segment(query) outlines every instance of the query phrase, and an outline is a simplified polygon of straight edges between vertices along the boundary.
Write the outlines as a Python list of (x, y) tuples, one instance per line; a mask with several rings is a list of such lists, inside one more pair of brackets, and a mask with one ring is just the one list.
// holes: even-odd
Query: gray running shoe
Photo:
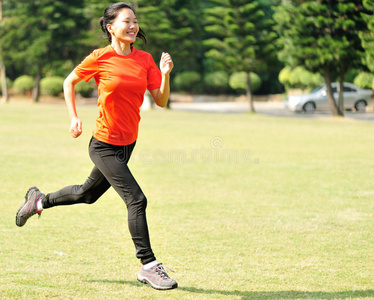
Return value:
[(159, 290), (168, 290), (173, 289), (178, 287), (178, 286), (177, 282), (169, 277), (165, 271), (162, 265), (162, 263), (160, 263), (153, 267), (148, 270), (144, 270), (143, 267), (141, 269), (138, 275), (137, 279), (141, 282), (146, 284), (150, 284), (152, 288)]
[(37, 211), (37, 209), (36, 204), (38, 200), (45, 196), (37, 187), (31, 187), (27, 192), (25, 198), (25, 202), (21, 206), (18, 211), (16, 215), (16, 225), (20, 227), (22, 227), (30, 217), (38, 213), (38, 214), (40, 218), (41, 212), (42, 211)]

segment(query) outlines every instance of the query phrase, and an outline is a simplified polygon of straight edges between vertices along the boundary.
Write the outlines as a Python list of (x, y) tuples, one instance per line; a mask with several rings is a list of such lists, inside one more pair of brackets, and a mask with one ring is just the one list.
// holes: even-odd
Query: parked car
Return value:
[[(306, 94), (298, 95), (288, 96), (285, 102), (285, 107), (293, 111), (302, 111), (310, 113), (314, 112), (316, 110), (322, 110), (329, 109), (326, 85), (322, 85), (314, 90), (310, 94)], [(360, 88), (350, 83), (344, 83), (344, 89), (343, 93), (344, 99), (344, 109), (353, 109), (358, 112), (366, 112), (366, 107), (374, 102), (374, 98), (373, 90), (365, 89)], [(338, 101), (339, 95), (338, 91), (339, 83), (332, 83), (332, 87), (335, 101)]]

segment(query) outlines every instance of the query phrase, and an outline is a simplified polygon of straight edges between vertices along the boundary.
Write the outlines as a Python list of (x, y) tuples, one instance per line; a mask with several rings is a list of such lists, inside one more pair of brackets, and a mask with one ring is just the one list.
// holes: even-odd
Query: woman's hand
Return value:
[(82, 124), (81, 120), (77, 117), (73, 117), (71, 120), (70, 130), (69, 130), (72, 137), (75, 138), (79, 137), (82, 133)]
[(160, 70), (163, 75), (166, 75), (170, 73), (173, 68), (173, 62), (171, 57), (168, 53), (164, 53), (163, 51), (160, 62)]
[(157, 105), (161, 107), (165, 107), (167, 104), (170, 94), (170, 77), (169, 75), (174, 66), (173, 62), (170, 55), (167, 53), (163, 52), (161, 57), (160, 64), (160, 70), (162, 75), (162, 79), (160, 88), (150, 90), (152, 97)]
[(73, 70), (65, 80), (64, 83), (64, 91), (65, 101), (67, 105), (68, 111), (71, 119), (71, 123), (69, 131), (72, 137), (76, 138), (81, 135), (82, 131), (82, 123), (77, 114), (75, 102), (75, 92), (74, 88), (76, 84), (80, 82), (83, 79), (79, 77), (78, 76)]

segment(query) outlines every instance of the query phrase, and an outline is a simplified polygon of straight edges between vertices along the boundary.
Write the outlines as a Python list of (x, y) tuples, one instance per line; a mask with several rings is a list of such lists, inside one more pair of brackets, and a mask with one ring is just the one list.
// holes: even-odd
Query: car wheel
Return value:
[(304, 104), (303, 107), (303, 111), (307, 113), (314, 113), (316, 109), (316, 107), (314, 103), (312, 102), (308, 102)]
[(356, 112), (362, 113), (366, 112), (366, 107), (367, 105), (365, 101), (364, 100), (360, 100), (356, 102), (355, 106)]

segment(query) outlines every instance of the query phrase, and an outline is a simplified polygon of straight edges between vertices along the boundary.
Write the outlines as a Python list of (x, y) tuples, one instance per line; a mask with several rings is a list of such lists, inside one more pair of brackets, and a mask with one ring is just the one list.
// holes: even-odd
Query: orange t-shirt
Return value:
[(110, 144), (117, 145), (129, 145), (136, 141), (138, 134), (138, 128), (140, 120), (140, 107), (143, 102), (146, 89), (151, 90), (161, 87), (161, 73), (150, 54), (146, 52), (132, 48), (131, 54), (125, 56), (117, 54), (110, 44), (109, 46), (95, 50), (80, 63), (74, 70), (77, 75), (87, 82), (94, 76), (98, 89), (98, 101), (99, 115), (97, 119), (93, 135), (97, 140)]

